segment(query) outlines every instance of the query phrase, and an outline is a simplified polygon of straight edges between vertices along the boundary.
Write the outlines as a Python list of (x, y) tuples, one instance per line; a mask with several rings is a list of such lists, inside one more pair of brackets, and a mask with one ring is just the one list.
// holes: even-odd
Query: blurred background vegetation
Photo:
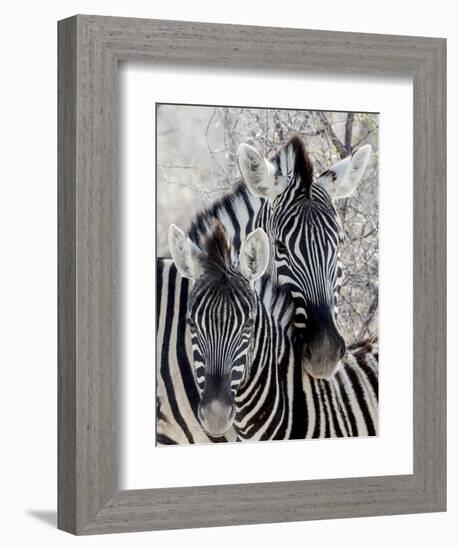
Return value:
[(348, 345), (369, 338), (378, 338), (378, 132), (379, 118), (377, 114), (359, 113), (219, 107), (205, 107), (181, 105), (157, 105), (157, 256), (170, 257), (167, 241), (168, 226), (173, 222), (186, 231), (196, 213), (232, 189), (240, 176), (237, 164), (237, 150), (240, 143), (248, 143), (265, 155), (275, 148), (292, 133), (297, 133), (304, 138), (317, 175), (364, 144), (371, 143), (373, 150), (369, 164), (358, 188), (352, 197), (339, 201), (337, 206), (342, 219), (345, 238), (341, 251), (344, 273), (339, 304), (339, 324)]

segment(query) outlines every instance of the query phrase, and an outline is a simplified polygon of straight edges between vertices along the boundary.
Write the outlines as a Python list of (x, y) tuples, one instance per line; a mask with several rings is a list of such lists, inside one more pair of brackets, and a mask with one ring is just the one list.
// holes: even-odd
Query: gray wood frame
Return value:
[[(78, 15), (58, 23), (59, 73), (59, 160), (58, 164), (59, 266), (58, 435), (59, 439), (58, 528), (77, 534), (86, 534), (305, 520), (315, 519), (442, 511), (446, 508), (446, 82), (446, 43), (444, 39), (194, 23)], [(414, 87), (414, 474), (410, 475), (125, 491), (118, 490), (117, 408), (118, 386), (119, 277), (118, 240), (118, 62), (142, 60), (154, 63), (193, 64), (278, 70), (412, 75)]]

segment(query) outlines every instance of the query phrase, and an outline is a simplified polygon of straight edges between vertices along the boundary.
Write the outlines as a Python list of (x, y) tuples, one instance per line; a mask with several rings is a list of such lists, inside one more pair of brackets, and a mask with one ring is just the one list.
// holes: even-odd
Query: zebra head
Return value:
[(336, 324), (336, 301), (342, 277), (342, 270), (339, 259), (339, 249), (343, 234), (339, 216), (334, 201), (350, 196), (356, 188), (366, 167), (371, 151), (370, 145), (366, 145), (321, 174), (318, 178), (314, 178), (313, 167), (302, 140), (295, 135), (275, 154), (266, 159), (251, 146), (242, 143), (239, 149), (239, 166), (243, 179), (253, 194), (269, 199), (264, 207), (268, 209), (268, 233), (274, 246), (278, 283), (287, 285), (295, 302), (296, 347), (301, 351), (302, 365), (309, 375), (319, 378), (328, 378), (333, 375), (346, 349), (344, 340)]
[(198, 248), (179, 228), (172, 224), (169, 230), (169, 244), (173, 260), (181, 275), (194, 281), (188, 300), (187, 319), (192, 341), (195, 375), (200, 395), (198, 417), (204, 429), (209, 435), (216, 436), (226, 433), (232, 426), (236, 412), (235, 397), (247, 374), (251, 360), (256, 308), (256, 300), (252, 283), (264, 274), (269, 258), (269, 241), (263, 229), (256, 229), (246, 237), (241, 247), (237, 266), (231, 264), (231, 248), (221, 224), (215, 223), (215, 229), (207, 238), (202, 248)]

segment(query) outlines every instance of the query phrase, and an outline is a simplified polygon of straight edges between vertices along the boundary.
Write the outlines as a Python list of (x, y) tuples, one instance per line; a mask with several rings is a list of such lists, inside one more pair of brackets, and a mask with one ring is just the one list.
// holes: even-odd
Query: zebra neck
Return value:
[(271, 276), (265, 275), (255, 283), (256, 297), (256, 313), (250, 367), (246, 382), (248, 384), (252, 382), (262, 369), (279, 366), (277, 359), (281, 356), (283, 348), (291, 349), (292, 345), (292, 330), (294, 311), (294, 305), (290, 296), (276, 284)]
[(240, 439), (279, 439), (288, 438), (291, 431), (292, 420), (294, 354), (290, 330), (282, 325), (277, 314), (278, 310), (266, 308), (265, 302), (258, 295), (257, 306), (250, 365), (246, 377), (235, 398), (237, 411), (234, 423), (234, 429)]
[(271, 361), (274, 355), (277, 342), (276, 338), (280, 336), (275, 332), (273, 320), (261, 299), (258, 296), (256, 307), (256, 315), (251, 354), (251, 362), (248, 376), (246, 382), (248, 386), (256, 382), (260, 375), (264, 370), (269, 368)]
[(266, 274), (255, 282), (255, 288), (259, 309), (257, 313), (260, 317), (266, 317), (266, 321), (269, 320), (273, 331), (275, 328), (275, 333), (282, 332), (287, 338), (291, 339), (291, 335), (295, 308), (291, 295), (287, 292), (281, 286), (277, 284), (275, 279), (271, 274)]
[(241, 244), (248, 233), (259, 227), (267, 228), (267, 218), (270, 209), (262, 207), (268, 203), (265, 199), (253, 195), (247, 188), (244, 182), (240, 180), (236, 184), (233, 190), (215, 202), (208, 208), (200, 212), (193, 221), (188, 232), (189, 238), (201, 249), (206, 238), (213, 230), (213, 225), (215, 218), (222, 224), (233, 249), (233, 253), (238, 256)]
[(273, 285), (264, 288), (262, 293), (257, 299), (256, 316), (250, 370), (250, 375), (247, 380), (247, 384), (251, 384), (257, 380), (263, 371), (270, 369), (276, 377), (282, 369), (286, 368), (294, 359), (292, 340), (291, 320), (293, 311), (289, 306), (289, 299), (281, 294), (276, 295), (278, 288)]

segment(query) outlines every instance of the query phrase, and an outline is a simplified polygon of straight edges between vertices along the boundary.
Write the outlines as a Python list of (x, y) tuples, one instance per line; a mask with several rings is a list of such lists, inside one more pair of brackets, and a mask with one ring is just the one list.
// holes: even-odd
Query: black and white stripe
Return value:
[(229, 400), (235, 408), (233, 427), (239, 440), (287, 439), (297, 435), (293, 421), (302, 418), (302, 414), (293, 415), (293, 409), (301, 407), (305, 413), (300, 371), (294, 369), (294, 352), (292, 344), (291, 323), (294, 307), (289, 295), (272, 283), (270, 276), (264, 275), (259, 281), (257, 292), (234, 266), (228, 262), (224, 265), (213, 262), (211, 272), (204, 272), (194, 285), (189, 297), (188, 310), (197, 382), (203, 400), (208, 389), (211, 400)]
[(156, 379), (156, 440), (159, 445), (180, 443), (184, 444), (234, 441), (236, 435), (232, 432), (220, 438), (209, 437), (204, 431), (197, 416), (197, 409), (200, 399), (193, 369), (193, 358), (190, 334), (186, 321), (188, 298), (193, 283), (179, 274), (172, 260), (159, 258), (157, 264), (157, 308), (156, 329), (157, 339), (156, 358), (157, 362)]
[(263, 208), (263, 226), (274, 245), (276, 276), (280, 285), (285, 285), (295, 301), (296, 348), (301, 352), (303, 369), (316, 378), (330, 378), (345, 353), (345, 344), (337, 324), (337, 299), (342, 278), (342, 267), (339, 257), (339, 249), (343, 237), (340, 218), (334, 204), (336, 200), (350, 195), (358, 184), (366, 167), (371, 150), (370, 146), (364, 146), (350, 157), (339, 162), (319, 177), (315, 179), (312, 165), (301, 139), (295, 135), (273, 155), (266, 159), (249, 145), (240, 146), (239, 163), (245, 182), (253, 193), (268, 199), (268, 205)]
[[(286, 367), (286, 375), (280, 368), (274, 377), (267, 369), (253, 368), (236, 398), (237, 407), (241, 410), (236, 416), (234, 430), (220, 438), (209, 437), (202, 428), (197, 413), (200, 395), (193, 368), (189, 334), (181, 345), (188, 345), (187, 353), (178, 353), (175, 361), (164, 361), (158, 375), (158, 394), (162, 396), (157, 423), (157, 441), (159, 445), (170, 444), (203, 443), (236, 440), (236, 429), (240, 440), (322, 438), (372, 436), (378, 434), (378, 354), (374, 345), (366, 344), (348, 350), (336, 373), (328, 380), (315, 379), (298, 367), (292, 344), (287, 331), (282, 344), (276, 343), (285, 351), (276, 365)], [(259, 298), (261, 314), (257, 330), (263, 325), (269, 326), (267, 312), (271, 310), (273, 293), (265, 281)], [(272, 335), (258, 341), (252, 352), (252, 365), (258, 365), (267, 360)], [(182, 278), (180, 292), (189, 292), (188, 280)], [(166, 269), (176, 272), (170, 261), (166, 261)], [(275, 402), (275, 396), (281, 386), (283, 390)], [(258, 422), (260, 417), (271, 421), (262, 423)], [(272, 408), (272, 402), (277, 404), (276, 408)], [(178, 321), (171, 318), (170, 323)], [(253, 403), (257, 407), (252, 411)], [(263, 394), (266, 399), (259, 399)]]
[[(305, 428), (305, 437), (329, 437), (343, 435), (354, 435), (355, 431), (335, 426), (329, 413), (329, 430), (318, 428), (313, 418), (321, 419), (326, 410), (326, 398), (343, 411), (343, 404), (348, 403), (356, 408), (355, 419), (368, 414), (375, 426), (377, 410), (363, 405), (366, 399), (376, 404), (376, 393), (362, 394), (350, 369), (346, 379), (342, 373), (351, 368), (347, 361), (355, 363), (354, 354), (349, 352), (341, 363), (337, 362), (343, 351), (335, 321), (338, 291), (342, 273), (338, 253), (341, 236), (340, 221), (329, 194), (328, 179), (335, 180), (332, 170), (326, 173), (314, 184), (311, 179), (311, 166), (301, 141), (295, 137), (269, 159), (269, 174), (278, 193), (273, 199), (256, 196), (248, 190), (244, 182), (240, 182), (233, 192), (196, 217), (188, 236), (198, 247), (202, 247), (212, 230), (212, 220), (219, 219), (232, 244), (233, 262), (237, 258), (241, 244), (248, 233), (257, 226), (265, 228), (271, 239), (273, 255), (267, 272), (273, 284), (278, 280), (295, 300), (295, 317), (294, 347), (304, 368), (304, 387), (306, 396), (307, 426), (313, 426), (313, 430)], [(177, 442), (201, 442), (234, 440), (233, 431), (220, 438), (208, 438), (198, 419), (198, 387), (191, 369), (192, 357), (188, 330), (185, 319), (188, 296), (192, 283), (180, 276), (170, 262), (160, 261), (158, 265), (158, 323), (157, 327), (158, 357), (158, 395), (162, 396), (158, 405), (158, 443)], [(340, 351), (332, 364), (331, 372), (326, 372), (323, 380), (308, 376), (308, 371), (322, 379), (322, 372), (313, 371), (307, 361), (307, 353), (322, 336), (324, 326), (331, 333)], [(338, 365), (341, 376), (329, 378)], [(353, 426), (350, 412), (345, 426)], [(376, 430), (368, 429), (366, 435), (372, 435)], [(365, 432), (360, 425), (358, 433)], [(330, 362), (325, 355), (326, 366)]]
[(305, 438), (324, 438), (374, 436), (378, 435), (378, 352), (375, 344), (365, 343), (357, 345), (346, 353), (334, 375), (328, 379), (317, 379), (303, 372), (303, 382), (307, 405), (305, 434)]

